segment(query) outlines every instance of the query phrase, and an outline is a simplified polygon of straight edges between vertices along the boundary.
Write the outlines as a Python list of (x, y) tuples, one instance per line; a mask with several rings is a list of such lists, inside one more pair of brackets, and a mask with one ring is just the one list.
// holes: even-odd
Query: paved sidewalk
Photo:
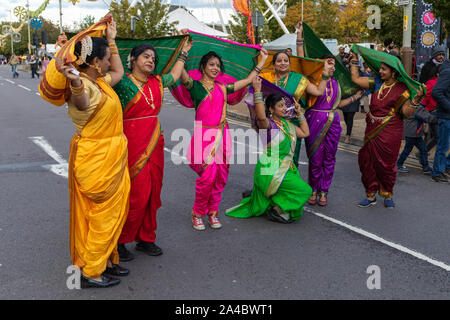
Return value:
[[(357, 112), (355, 115), (353, 124), (351, 140), (350, 144), (358, 149), (363, 146), (365, 127), (366, 126), (365, 121), (366, 113)], [(228, 105), (228, 109), (227, 113), (229, 117), (245, 122), (249, 122), (249, 113), (247, 105), (243, 101), (238, 104), (233, 106)], [(414, 148), (410, 155), (405, 163), (406, 165), (411, 164), (421, 168), (419, 161), (415, 154), (419, 149)], [(344, 143), (346, 132), (346, 127), (343, 115), (341, 110), (339, 110), (342, 128), (343, 128), (340, 141), (342, 145), (349, 145)], [(434, 147), (429, 154), (430, 167), (433, 163), (434, 153)], [(403, 139), (400, 153), (403, 149), (404, 145), (404, 141)]]

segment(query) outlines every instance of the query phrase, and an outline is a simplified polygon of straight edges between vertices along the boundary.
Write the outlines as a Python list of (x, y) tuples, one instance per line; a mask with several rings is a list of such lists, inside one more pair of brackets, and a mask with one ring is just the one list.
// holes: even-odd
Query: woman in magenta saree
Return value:
[[(132, 253), (125, 248), (126, 243), (137, 241), (136, 249), (149, 255), (154, 256), (162, 254), (162, 250), (155, 244), (157, 224), (156, 217), (157, 211), (161, 206), (160, 196), (162, 187), (164, 164), (164, 139), (163, 134), (158, 116), (162, 107), (163, 95), (163, 88), (173, 84), (180, 77), (185, 61), (180, 57), (170, 72), (162, 76), (153, 74), (157, 61), (157, 55), (155, 49), (150, 44), (144, 43), (132, 49), (130, 56), (129, 68), (133, 73), (126, 74), (114, 88), (121, 101), (123, 112), (123, 120), (124, 132), (128, 140), (128, 164), (131, 180), (130, 203), (127, 220), (120, 235), (118, 250), (121, 261), (128, 261), (134, 258)], [(188, 41), (182, 49), (182, 54), (187, 55), (191, 45)]]
[[(375, 88), (375, 78), (359, 77), (358, 68), (358, 58), (356, 53), (353, 54), (351, 70), (353, 82), (363, 88), (374, 90), (370, 105), (370, 111), (366, 117), (366, 127), (363, 147), (359, 150), (358, 160), (362, 177), (362, 182), (365, 188), (367, 198), (359, 203), (358, 207), (368, 207), (376, 204), (376, 193), (385, 198), (384, 206), (391, 209), (395, 207), (393, 199), (394, 187), (396, 180), (397, 169), (396, 165), (403, 133), (403, 118), (408, 118), (413, 114), (423, 95), (423, 90), (419, 89), (412, 100), (410, 88), (414, 84), (400, 65), (398, 58), (385, 53), (374, 52), (370, 50), (363, 56), (365, 60), (374, 63), (378, 61), (380, 67), (378, 72), (382, 82), (381, 87)], [(353, 50), (360, 51), (354, 46)]]
[(205, 230), (202, 218), (207, 215), (209, 224), (213, 228), (218, 228), (222, 226), (217, 216), (222, 193), (226, 185), (229, 171), (229, 159), (231, 155), (231, 138), (226, 118), (227, 102), (234, 104), (241, 100), (246, 92), (246, 88), (261, 69), (268, 56), (264, 49), (261, 53), (262, 59), (246, 79), (236, 81), (225, 74), (222, 60), (216, 53), (212, 51), (203, 56), (200, 62), (199, 70), (191, 70), (190, 75), (184, 70), (181, 79), (183, 85), (171, 91), (179, 99), (184, 100), (183, 105), (196, 108), (194, 133), (186, 156), (192, 169), (200, 176), (196, 180), (194, 204), (192, 210), (192, 219), (194, 230)]
[[(317, 99), (314, 105), (306, 111), (305, 116), (310, 129), (310, 135), (305, 138), (306, 151), (309, 159), (309, 167), (308, 182), (313, 192), (308, 202), (311, 206), (317, 203), (317, 196), (320, 196), (318, 204), (324, 207), (327, 203), (327, 195), (333, 178), (336, 159), (336, 155), (342, 129), (340, 123), (340, 118), (337, 109), (346, 106), (360, 97), (363, 92), (359, 92), (353, 96), (346, 99), (341, 100), (341, 87), (336, 79), (331, 78), (327, 80), (325, 93)], [(333, 66), (325, 76), (332, 77), (335, 70), (334, 66), (335, 62), (333, 55), (327, 55), (320, 58), (323, 59), (329, 59), (327, 63)]]

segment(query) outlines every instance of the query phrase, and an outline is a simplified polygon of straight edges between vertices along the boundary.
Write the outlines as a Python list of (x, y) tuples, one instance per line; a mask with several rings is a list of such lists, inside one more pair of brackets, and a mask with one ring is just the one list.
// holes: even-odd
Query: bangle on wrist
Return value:
[(303, 115), (305, 114), (300, 114), (298, 117), (299, 122), (302, 122), (306, 120), (305, 116)]
[(181, 50), (180, 55), (181, 55), (185, 57), (186, 59), (188, 56), (188, 52), (182, 51)]
[(83, 81), (80, 86), (74, 86), (71, 84), (70, 83), (70, 87), (72, 95), (77, 96), (82, 96), (84, 93), (84, 86)]

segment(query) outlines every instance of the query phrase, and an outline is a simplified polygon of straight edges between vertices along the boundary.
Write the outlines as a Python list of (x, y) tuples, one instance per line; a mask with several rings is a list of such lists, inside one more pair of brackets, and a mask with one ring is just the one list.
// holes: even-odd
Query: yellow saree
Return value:
[(96, 82), (102, 94), (100, 102), (80, 132), (74, 135), (71, 142), (69, 165), (70, 219), (70, 247), (72, 264), (82, 269), (85, 276), (92, 278), (100, 276), (104, 272), (108, 259), (114, 264), (119, 264), (119, 257), (117, 251), (117, 243), (127, 216), (129, 200), (130, 180), (127, 162), (127, 139), (123, 133), (122, 110), (118, 96), (104, 78), (98, 78)]

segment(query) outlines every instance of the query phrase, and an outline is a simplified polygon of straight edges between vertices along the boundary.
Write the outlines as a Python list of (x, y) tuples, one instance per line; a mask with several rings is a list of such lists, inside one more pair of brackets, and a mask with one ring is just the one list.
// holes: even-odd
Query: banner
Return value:
[(416, 52), (416, 64), (419, 74), (423, 66), (431, 57), (431, 53), (433, 48), (441, 43), (441, 19), (436, 18), (431, 11), (432, 9), (432, 5), (427, 3), (423, 0), (416, 0), (417, 16), (416, 46), (415, 54)]

